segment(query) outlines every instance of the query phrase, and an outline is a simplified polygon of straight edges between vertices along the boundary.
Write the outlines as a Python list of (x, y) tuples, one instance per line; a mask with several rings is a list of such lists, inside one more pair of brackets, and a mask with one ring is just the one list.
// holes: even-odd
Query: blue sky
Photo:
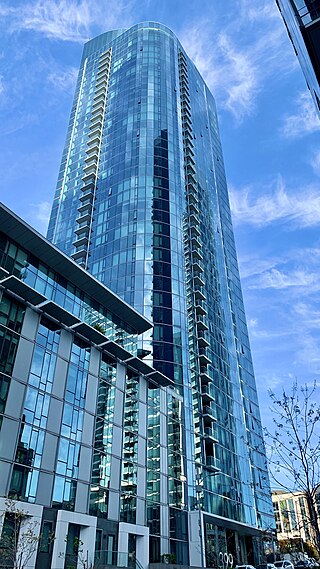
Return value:
[(160, 21), (173, 29), (205, 78), (217, 101), (245, 302), (263, 422), (269, 423), (268, 388), (279, 390), (296, 378), (302, 383), (320, 376), (320, 309), (318, 302), (320, 287), (320, 202), (319, 187), (320, 165), (320, 122), (317, 118), (305, 82), (274, 0), (49, 0), (0, 1), (0, 167), (2, 174), (0, 200), (44, 233), (54, 191), (83, 43), (101, 32), (147, 20)]

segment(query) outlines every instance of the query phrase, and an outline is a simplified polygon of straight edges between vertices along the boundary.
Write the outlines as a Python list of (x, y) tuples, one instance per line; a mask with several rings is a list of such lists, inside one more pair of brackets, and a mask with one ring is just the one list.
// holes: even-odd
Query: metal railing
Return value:
[(95, 552), (95, 561), (94, 565), (92, 569), (104, 569), (108, 567), (115, 567), (135, 569), (143, 569), (141, 564), (133, 553), (115, 551), (105, 550), (99, 550)]

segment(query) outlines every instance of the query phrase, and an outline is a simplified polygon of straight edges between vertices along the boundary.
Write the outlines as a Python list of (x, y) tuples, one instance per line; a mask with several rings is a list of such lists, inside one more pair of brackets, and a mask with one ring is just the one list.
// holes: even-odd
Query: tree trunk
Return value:
[(320, 551), (320, 530), (315, 501), (314, 497), (312, 493), (307, 491), (306, 493), (306, 497), (308, 505), (310, 522), (312, 528), (314, 532), (315, 542), (316, 548), (317, 546), (318, 551)]

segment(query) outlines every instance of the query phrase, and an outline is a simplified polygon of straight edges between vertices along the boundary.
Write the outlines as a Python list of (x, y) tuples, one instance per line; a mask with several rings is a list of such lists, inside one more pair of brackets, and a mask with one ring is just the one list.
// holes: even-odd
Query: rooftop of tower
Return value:
[(130, 30), (151, 29), (168, 33), (172, 36), (176, 37), (176, 35), (170, 28), (159, 22), (151, 21), (144, 21), (133, 25), (129, 28), (120, 28), (115, 30), (111, 30), (103, 33), (91, 39), (85, 43), (84, 48), (84, 55), (89, 55), (93, 50), (95, 51), (99, 46), (99, 45), (103, 46), (107, 43), (112, 41), (124, 33)]

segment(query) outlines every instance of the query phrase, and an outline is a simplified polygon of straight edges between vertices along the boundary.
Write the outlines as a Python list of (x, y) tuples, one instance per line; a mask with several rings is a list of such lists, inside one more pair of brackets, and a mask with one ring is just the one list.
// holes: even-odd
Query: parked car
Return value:
[(251, 565), (237, 565), (235, 569), (255, 569), (255, 567)]
[(275, 565), (272, 563), (263, 563), (265, 564), (261, 564), (257, 565), (256, 569), (275, 569)]
[(294, 567), (293, 563), (287, 560), (282, 560), (280, 561), (276, 561), (274, 564), (277, 569), (294, 569)]
[(295, 564), (295, 568), (301, 569), (305, 569), (313, 567), (314, 565), (313, 561), (307, 558), (303, 559), (301, 559), (296, 563)]

